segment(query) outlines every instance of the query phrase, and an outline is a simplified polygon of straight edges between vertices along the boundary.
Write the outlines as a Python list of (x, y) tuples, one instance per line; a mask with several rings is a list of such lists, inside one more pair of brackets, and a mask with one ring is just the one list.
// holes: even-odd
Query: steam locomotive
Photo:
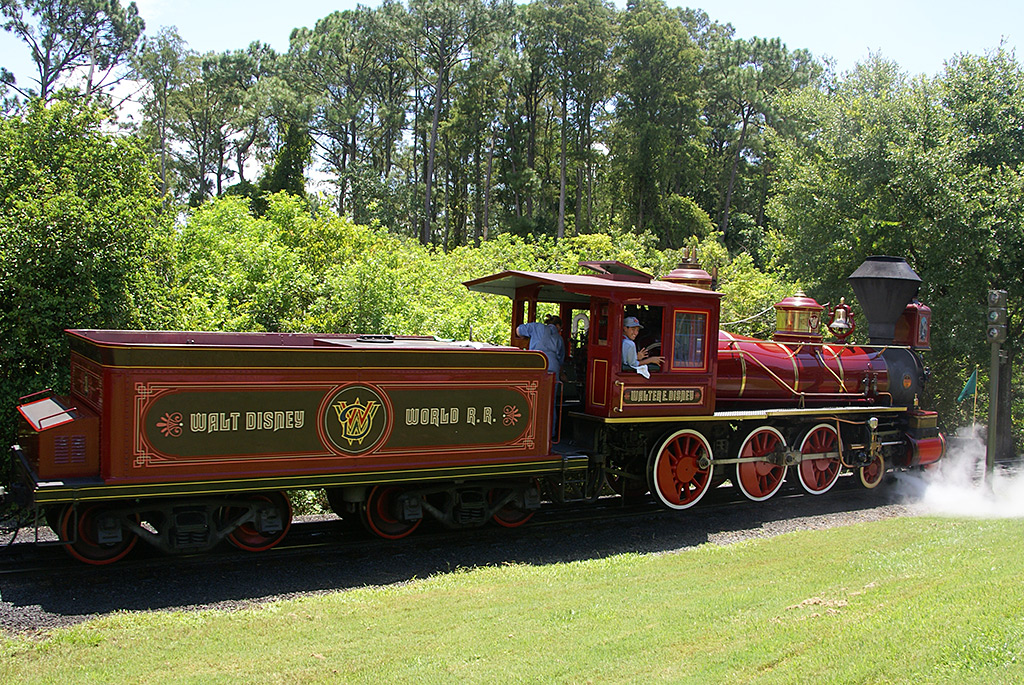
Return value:
[[(777, 494), (787, 477), (815, 496), (829, 491), (843, 472), (852, 472), (866, 488), (878, 486), (887, 471), (935, 463), (946, 451), (936, 414), (916, 406), (928, 374), (918, 353), (929, 348), (931, 311), (914, 298), (921, 280), (901, 258), (871, 257), (849, 278), (870, 326), (868, 346), (844, 343), (855, 323), (845, 302), (832, 309), (830, 327), (838, 339), (829, 343), (822, 334), (824, 307), (800, 292), (776, 305), (777, 330), (771, 341), (742, 337), (720, 329), (720, 294), (693, 256), (661, 279), (618, 262), (584, 262), (588, 275), (506, 271), (465, 283), (471, 291), (508, 296), (512, 300), (511, 345), (499, 346), (415, 336), (69, 330), (71, 378), (68, 396), (47, 391), (21, 399), (19, 441), (12, 448), (19, 475), (7, 495), (35, 511), (36, 525), (49, 524), (72, 556), (89, 564), (109, 564), (126, 556), (140, 539), (168, 553), (205, 551), (226, 540), (245, 551), (269, 550), (285, 537), (293, 517), (287, 491), (323, 488), (334, 512), (384, 538), (404, 538), (429, 517), (453, 529), (485, 524), (520, 526), (546, 501), (593, 501), (603, 496), (652, 497), (671, 510), (693, 507), (713, 488), (728, 481), (753, 501)], [(569, 354), (562, 379), (549, 372), (546, 358), (515, 334), (519, 324), (536, 319), (539, 305), (573, 323), (563, 333)], [(644, 336), (637, 343), (664, 358), (644, 376), (622, 362), (622, 329), (626, 317), (639, 318)]]

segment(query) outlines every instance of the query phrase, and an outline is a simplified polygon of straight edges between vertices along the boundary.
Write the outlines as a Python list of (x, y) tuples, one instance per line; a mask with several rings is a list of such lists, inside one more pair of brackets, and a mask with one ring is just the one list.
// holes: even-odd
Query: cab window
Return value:
[(597, 345), (603, 346), (608, 344), (609, 340), (609, 304), (605, 301), (599, 301), (594, 308), (593, 321), (594, 340)]
[(707, 312), (697, 312), (677, 311), (675, 314), (672, 365), (672, 369), (702, 369), (706, 367), (705, 358), (707, 319)]

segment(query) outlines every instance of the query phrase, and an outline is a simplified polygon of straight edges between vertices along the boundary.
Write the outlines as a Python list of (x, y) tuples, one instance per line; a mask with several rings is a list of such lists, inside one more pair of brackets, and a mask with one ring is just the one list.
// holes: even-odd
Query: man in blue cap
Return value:
[(535, 322), (522, 324), (517, 327), (517, 334), (522, 337), (529, 338), (529, 349), (543, 352), (548, 359), (548, 370), (558, 376), (565, 357), (565, 347), (561, 332), (561, 320), (558, 315), (547, 316), (544, 323)]
[(624, 370), (632, 369), (646, 378), (650, 378), (648, 364), (664, 364), (664, 359), (660, 356), (649, 356), (646, 350), (637, 351), (635, 341), (642, 326), (636, 316), (629, 316), (624, 319), (624, 335), (622, 343), (622, 364)]
[[(528, 349), (543, 352), (548, 361), (548, 371), (555, 373), (556, 383), (560, 377), (560, 371), (565, 358), (565, 347), (561, 332), (561, 318), (555, 314), (546, 317), (544, 323), (535, 322), (520, 324), (516, 330), (518, 336), (530, 338)], [(557, 435), (557, 407), (553, 396), (552, 413), (552, 435)]]

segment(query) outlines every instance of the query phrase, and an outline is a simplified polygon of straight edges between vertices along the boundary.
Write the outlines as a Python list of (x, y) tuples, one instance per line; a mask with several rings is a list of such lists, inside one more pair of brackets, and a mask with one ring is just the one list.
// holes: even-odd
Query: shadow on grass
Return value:
[(874, 518), (871, 510), (896, 502), (900, 494), (890, 486), (867, 492), (845, 478), (831, 492), (815, 498), (789, 486), (768, 502), (736, 501), (733, 487), (718, 488), (692, 509), (677, 513), (661, 510), (616, 517), (624, 510), (614, 497), (603, 503), (608, 517), (595, 520), (579, 520), (590, 511), (585, 505), (557, 509), (536, 518), (532, 527), (509, 530), (488, 526), (452, 535), (427, 530), (400, 541), (382, 541), (344, 532), (341, 520), (328, 523), (325, 535), (339, 536), (341, 544), (325, 548), (295, 549), (270, 554), (214, 553), (185, 558), (162, 556), (139, 545), (131, 559), (109, 567), (69, 566), (60, 548), (46, 548), (43, 565), (51, 561), (54, 569), (28, 577), (5, 578), (0, 595), (0, 627), (17, 631), (72, 624), (90, 617), (120, 611), (211, 608), (232, 609), (278, 598), (405, 582), (459, 569), (515, 563), (538, 565), (601, 558), (624, 553), (668, 553), (707, 543), (723, 543), (806, 528), (841, 524), (853, 520)]

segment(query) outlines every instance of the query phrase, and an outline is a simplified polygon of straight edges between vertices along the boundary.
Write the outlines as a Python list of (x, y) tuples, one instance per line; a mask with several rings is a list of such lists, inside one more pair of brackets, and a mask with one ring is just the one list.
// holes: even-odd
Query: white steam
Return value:
[(986, 444), (978, 435), (978, 425), (968, 430), (966, 439), (951, 440), (946, 454), (938, 464), (925, 472), (897, 473), (897, 490), (926, 514), (946, 516), (985, 518), (1024, 518), (1024, 472), (996, 466), (990, 480), (985, 478), (986, 464)]

